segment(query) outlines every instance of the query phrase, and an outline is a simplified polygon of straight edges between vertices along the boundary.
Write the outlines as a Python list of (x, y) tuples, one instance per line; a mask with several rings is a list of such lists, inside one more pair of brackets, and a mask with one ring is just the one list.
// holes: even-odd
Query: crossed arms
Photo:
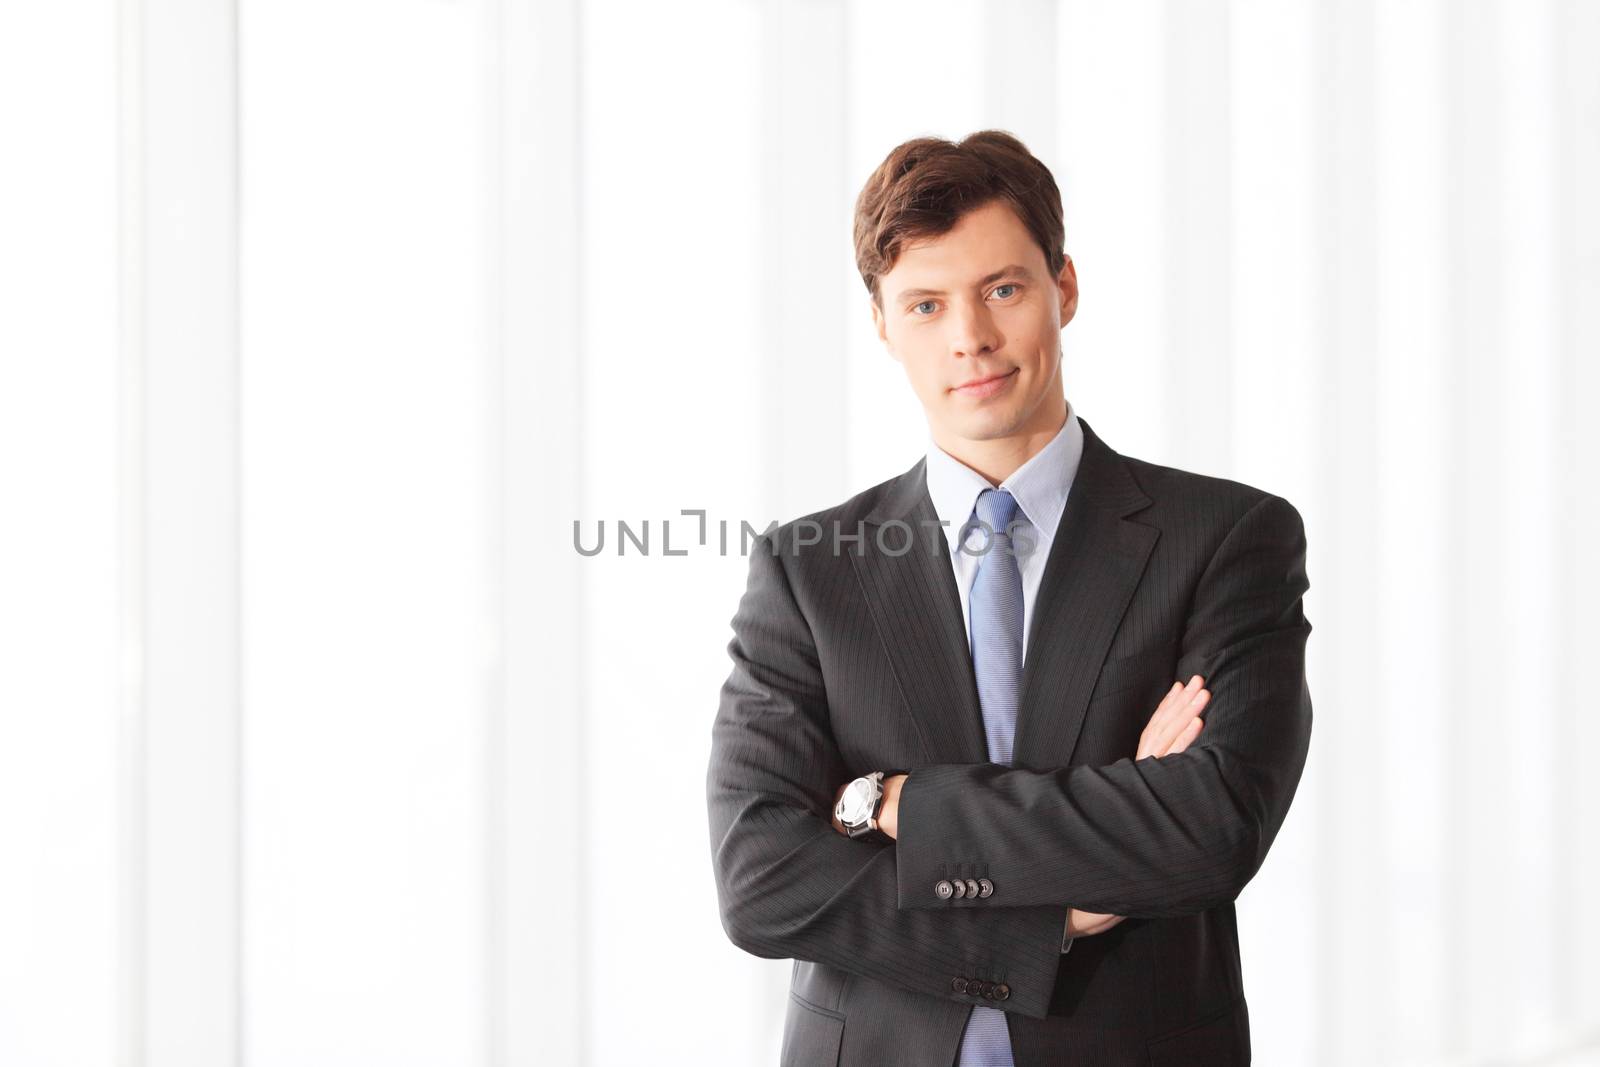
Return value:
[[(926, 765), (911, 772), (899, 797), (899, 840), (882, 844), (840, 836), (830, 823), (836, 785), (852, 776), (833, 741), (817, 648), (789, 584), (782, 557), (761, 537), (752, 553), (748, 585), (733, 619), (732, 671), (722, 689), (707, 777), (710, 838), (722, 923), (733, 944), (760, 957), (814, 960), (924, 994), (970, 1003), (950, 986), (952, 975), (1002, 976), (1012, 990), (1003, 1008), (1042, 1019), (1047, 1013), (1069, 907), (1150, 919), (1191, 914), (1232, 901), (1257, 871), (1288, 810), (1310, 744), (1311, 706), (1304, 674), (1305, 539), (1300, 515), (1286, 500), (1268, 494), (1237, 519), (1198, 581), (1181, 646), (1180, 674), (1202, 674), (1212, 695), (1206, 725), (1196, 744), (1173, 756), (1034, 772), (990, 763)], [(942, 863), (984, 861), (1006, 891), (994, 900), (942, 900), (933, 893)]]

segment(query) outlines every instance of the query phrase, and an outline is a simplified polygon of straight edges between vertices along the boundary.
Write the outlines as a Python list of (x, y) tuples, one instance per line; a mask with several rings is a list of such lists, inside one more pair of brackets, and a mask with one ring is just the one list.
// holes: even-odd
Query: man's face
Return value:
[(925, 411), (935, 440), (948, 451), (960, 442), (988, 440), (1057, 430), (1065, 413), (1061, 375), (1060, 330), (1073, 317), (1078, 299), (1075, 269), (1069, 257), (1058, 279), (1049, 275), (1043, 251), (1007, 203), (993, 202), (964, 214), (950, 233), (905, 246), (891, 270), (880, 278), (881, 309), (873, 304), (872, 314), (880, 338), (904, 370)]

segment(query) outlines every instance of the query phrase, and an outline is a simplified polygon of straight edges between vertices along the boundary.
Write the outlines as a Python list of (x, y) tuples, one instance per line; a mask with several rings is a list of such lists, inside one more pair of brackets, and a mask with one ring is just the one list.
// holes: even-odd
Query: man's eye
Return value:
[(913, 313), (917, 312), (917, 309), (927, 306), (929, 306), (934, 302), (930, 301), (925, 301), (913, 306)]
[[(1000, 295), (1000, 291), (1004, 289), (1017, 289), (1016, 285), (1012, 283), (1006, 283), (996, 288), (995, 293)], [(1003, 300), (1006, 297), (1002, 296)]]

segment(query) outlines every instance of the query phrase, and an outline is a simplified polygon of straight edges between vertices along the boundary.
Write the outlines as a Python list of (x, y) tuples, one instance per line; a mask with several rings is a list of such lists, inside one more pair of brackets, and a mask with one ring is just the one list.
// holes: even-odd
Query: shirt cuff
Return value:
[(1061, 954), (1065, 954), (1069, 952), (1073, 941), (1073, 937), (1068, 935), (1066, 931), (1070, 928), (1070, 921), (1071, 909), (1069, 909), (1066, 920), (1064, 921), (1062, 945), (1060, 950)]

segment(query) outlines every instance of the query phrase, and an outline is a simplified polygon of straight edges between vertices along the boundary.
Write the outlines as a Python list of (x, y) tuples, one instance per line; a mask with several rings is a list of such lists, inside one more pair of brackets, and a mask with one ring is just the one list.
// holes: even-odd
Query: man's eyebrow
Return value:
[[(1005, 276), (1012, 275), (1030, 276), (1027, 268), (1021, 265), (1011, 264), (991, 273), (980, 279), (977, 283), (979, 287), (987, 285)], [(939, 296), (945, 295), (943, 291), (921, 288), (910, 288), (900, 292), (895, 300), (898, 304), (914, 297)]]

